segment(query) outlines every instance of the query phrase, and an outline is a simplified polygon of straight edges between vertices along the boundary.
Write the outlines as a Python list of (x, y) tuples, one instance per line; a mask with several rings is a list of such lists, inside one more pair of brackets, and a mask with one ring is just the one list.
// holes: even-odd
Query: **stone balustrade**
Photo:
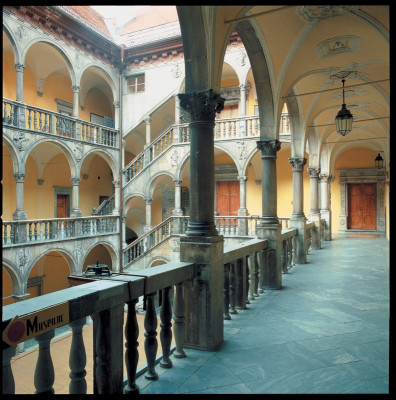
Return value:
[(315, 228), (316, 230), (315, 223), (313, 222), (307, 222), (305, 226), (306, 235), (305, 246), (305, 253), (308, 254), (312, 249), (312, 242), (313, 236), (315, 233)]
[[(176, 344), (175, 357), (185, 357), (183, 348), (185, 324), (184, 303), (182, 285), (188, 280), (192, 280), (196, 274), (196, 267), (193, 263), (173, 262), (143, 271), (138, 276), (115, 273), (111, 276), (101, 277), (96, 279), (71, 276), (70, 281), (80, 285), (3, 307), (3, 326), (12, 325), (6, 332), (9, 343), (3, 343), (3, 394), (15, 394), (15, 384), (11, 363), (16, 350), (13, 346), (27, 335), (30, 340), (33, 336), (39, 345), (34, 382), (37, 394), (54, 394), (53, 386), (56, 374), (51, 357), (51, 341), (54, 337), (54, 330), (48, 322), (48, 309), (57, 310), (62, 306), (62, 318), (50, 318), (57, 321), (56, 328), (68, 324), (72, 329), (72, 341), (69, 358), (70, 374), (69, 394), (86, 394), (86, 352), (81, 332), (86, 320), (86, 316), (91, 315), (93, 319), (94, 345), (94, 394), (124, 393), (131, 394), (138, 393), (139, 389), (135, 382), (139, 353), (137, 338), (139, 334), (135, 307), (139, 297), (144, 296), (146, 308), (144, 326), (146, 331), (144, 347), (147, 363), (146, 379), (159, 379), (155, 369), (157, 346), (157, 317), (154, 305), (154, 296), (160, 289), (162, 293), (160, 337), (163, 355), (160, 366), (164, 368), (171, 368), (172, 364), (169, 358), (173, 332)], [(124, 308), (127, 304), (127, 318), (125, 326), (125, 361), (127, 372), (127, 379), (124, 383), (123, 364), (123, 336)], [(170, 289), (175, 285), (173, 326), (172, 330), (172, 311), (170, 297)], [(18, 327), (24, 326), (22, 335), (15, 336), (14, 319), (18, 315)]]
[(50, 135), (55, 135), (58, 137), (63, 137), (80, 141), (113, 148), (118, 148), (119, 131), (115, 129), (84, 121), (80, 119), (72, 117), (55, 112), (24, 104), (3, 98), (3, 122), (4, 126), (16, 127), (31, 132)]
[(295, 241), (298, 234), (298, 229), (294, 228), (287, 228), (282, 230), (281, 234), (282, 246), (281, 258), (282, 266), (282, 273), (287, 273), (295, 265), (296, 257), (296, 243)]
[(13, 221), (3, 221), (3, 239), (2, 243), (4, 248), (20, 245), (44, 243), (90, 236), (92, 237), (104, 234), (110, 234), (119, 233), (119, 216), (88, 216), (90, 217), (68, 218), (59, 218)]

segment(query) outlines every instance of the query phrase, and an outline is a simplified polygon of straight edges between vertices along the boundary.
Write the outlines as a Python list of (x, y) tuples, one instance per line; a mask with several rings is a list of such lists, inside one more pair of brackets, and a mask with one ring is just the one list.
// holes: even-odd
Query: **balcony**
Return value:
[[(189, 288), (197, 278), (197, 270), (194, 264), (176, 262), (152, 268), (136, 276), (118, 274), (76, 287), (11, 305), (3, 308), (3, 327), (15, 316), (40, 315), (41, 310), (68, 304), (68, 322), (72, 329), (72, 342), (70, 350), (70, 365), (53, 372), (50, 345), (54, 330), (49, 330), (37, 336), (39, 356), (36, 365), (31, 365), (31, 370), (36, 369), (34, 383), (37, 393), (51, 392), (56, 377), (70, 375), (70, 393), (86, 393), (86, 381), (85, 360), (81, 333), (87, 315), (94, 315), (94, 344), (94, 393), (101, 393), (171, 393), (205, 394), (222, 393), (387, 393), (389, 372), (389, 242), (383, 238), (365, 238), (340, 236), (329, 242), (323, 242), (323, 249), (310, 252), (309, 263), (292, 266), (283, 276), (282, 290), (269, 290), (261, 286), (260, 279), (265, 270), (265, 264), (253, 262), (252, 254), (266, 254), (266, 241), (257, 239), (224, 249), (224, 332), (224, 341), (217, 351), (201, 351), (185, 345), (183, 333), (188, 319), (195, 316), (185, 315), (182, 287)], [(12, 359), (15, 349), (3, 343), (3, 393), (14, 392), (14, 379)], [(138, 334), (135, 306), (137, 298), (146, 294), (145, 331), (145, 350), (135, 342)], [(159, 337), (162, 345), (162, 355), (155, 357), (158, 341), (154, 293), (162, 289), (161, 321)], [(123, 357), (122, 340), (123, 309), (126, 302), (128, 309), (125, 330), (125, 356), (127, 379), (121, 368)], [(144, 350), (148, 364), (136, 369), (137, 361)], [(174, 285), (175, 295), (172, 312), (169, 288)], [(175, 346), (171, 347), (172, 334), (175, 339)]]

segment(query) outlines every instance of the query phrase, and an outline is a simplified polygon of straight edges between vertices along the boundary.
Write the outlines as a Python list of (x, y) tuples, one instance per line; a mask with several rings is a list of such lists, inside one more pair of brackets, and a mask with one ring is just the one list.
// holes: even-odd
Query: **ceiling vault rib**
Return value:
[(288, 8), (293, 7), (291, 6), (283, 6), (278, 8), (266, 11), (259, 13), (246, 16), (230, 20), (225, 20), (224, 23), (225, 24), (238, 21), (246, 20), (248, 19), (257, 17), (262, 15), (271, 13)]
[(371, 138), (364, 138), (358, 139), (344, 140), (332, 142), (324, 142), (324, 144), (337, 144), (341, 143), (357, 141), (370, 140), (375, 140), (383, 138), (387, 138), (385, 137), (373, 137)]
[[(358, 123), (360, 123), (361, 122), (374, 120), (390, 118), (390, 116), (385, 116), (383, 117), (379, 117), (367, 119), (357, 120), (353, 122)], [(311, 125), (306, 127), (320, 127), (334, 125), (334, 123), (330, 123), (332, 124), (315, 125)]]
[[(323, 90), (311, 92), (304, 93), (292, 95), (290, 95), (282, 97), (282, 99), (290, 98), (293, 97), (297, 97), (307, 95), (316, 94), (325, 92), (329, 91), (340, 90), (340, 88), (338, 87), (336, 88), (331, 88)], [(345, 86), (345, 90), (346, 89), (354, 87), (358, 87), (371, 84), (383, 82), (391, 80), (388, 78), (386, 79), (385, 79), (374, 81), (357, 84), (353, 85)]]

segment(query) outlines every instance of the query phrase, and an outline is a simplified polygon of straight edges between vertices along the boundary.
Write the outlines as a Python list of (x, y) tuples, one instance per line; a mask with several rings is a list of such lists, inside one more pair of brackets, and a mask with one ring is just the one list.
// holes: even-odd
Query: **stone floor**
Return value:
[(186, 349), (187, 357), (181, 360), (171, 357), (174, 365), (172, 369), (155, 368), (160, 378), (156, 381), (147, 381), (142, 374), (137, 380), (141, 394), (167, 393), (204, 394), (246, 394), (287, 393), (292, 394), (389, 393), (389, 242), (383, 238), (348, 238), (344, 236), (334, 236), (332, 242), (324, 242), (321, 250), (312, 251), (308, 256), (308, 264), (296, 265), (289, 274), (283, 275), (283, 289), (278, 291), (267, 291), (249, 305), (249, 309), (232, 316), (232, 321), (225, 321), (224, 343), (217, 353)]

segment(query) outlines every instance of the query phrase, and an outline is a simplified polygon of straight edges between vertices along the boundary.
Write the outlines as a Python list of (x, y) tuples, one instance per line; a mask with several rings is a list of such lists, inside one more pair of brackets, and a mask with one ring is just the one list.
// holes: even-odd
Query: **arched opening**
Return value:
[(108, 249), (102, 244), (98, 244), (90, 250), (90, 251), (87, 255), (84, 261), (82, 271), (83, 269), (83, 273), (89, 265), (94, 265), (98, 262), (100, 264), (104, 264), (108, 266), (110, 270), (113, 270), (112, 259), (111, 255)]

